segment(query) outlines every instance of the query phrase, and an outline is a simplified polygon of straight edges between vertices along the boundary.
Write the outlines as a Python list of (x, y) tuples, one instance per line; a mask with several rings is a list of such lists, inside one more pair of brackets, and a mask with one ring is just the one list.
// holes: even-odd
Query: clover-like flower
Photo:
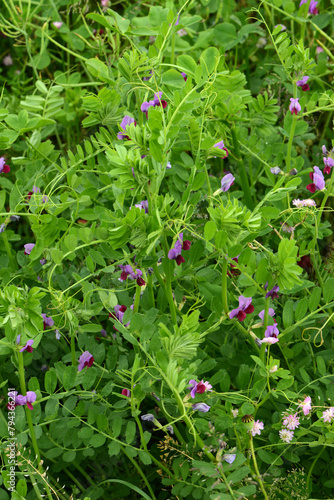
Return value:
[(291, 430), (285, 429), (283, 429), (279, 431), (279, 435), (282, 441), (286, 443), (290, 443), (292, 440), (294, 436), (294, 432)]
[(93, 355), (88, 351), (85, 351), (79, 358), (78, 372), (79, 371), (80, 371), (85, 367), (89, 368), (90, 367), (93, 365), (94, 359)]
[(299, 407), (303, 409), (302, 410), (305, 416), (309, 414), (312, 409), (312, 401), (310, 396), (306, 396), (308, 397), (305, 397), (304, 401), (299, 404)]
[(295, 430), (300, 424), (299, 420), (298, 415), (297, 413), (293, 414), (286, 415), (284, 419), (283, 420), (283, 426), (290, 430)]
[(262, 430), (264, 429), (264, 423), (258, 420), (254, 422), (253, 428), (248, 431), (249, 432), (253, 435), (252, 436), (260, 435)]

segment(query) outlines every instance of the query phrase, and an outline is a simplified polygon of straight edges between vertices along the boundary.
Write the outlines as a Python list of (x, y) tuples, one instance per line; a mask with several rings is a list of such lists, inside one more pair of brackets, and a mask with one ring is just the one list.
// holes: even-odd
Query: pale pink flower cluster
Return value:
[(253, 428), (249, 431), (247, 432), (251, 432), (253, 436), (260, 435), (262, 430), (264, 429), (264, 423), (258, 420), (254, 422), (254, 424)]
[(294, 436), (294, 432), (287, 429), (281, 429), (283, 430), (279, 431), (279, 435), (283, 442), (290, 443), (292, 440)]
[(236, 418), (238, 415), (239, 410), (237, 409), (232, 409), (232, 413), (234, 418)]
[(296, 199), (292, 201), (292, 204), (298, 208), (305, 207), (316, 207), (316, 205), (315, 201), (311, 199), (307, 199), (303, 200)]
[(299, 420), (298, 415), (296, 412), (295, 414), (291, 414), (287, 415), (286, 416), (283, 421), (283, 426), (290, 430), (294, 430), (298, 427), (300, 423)]
[(324, 422), (331, 423), (334, 418), (334, 407), (330, 407), (330, 408), (323, 412), (322, 418)]

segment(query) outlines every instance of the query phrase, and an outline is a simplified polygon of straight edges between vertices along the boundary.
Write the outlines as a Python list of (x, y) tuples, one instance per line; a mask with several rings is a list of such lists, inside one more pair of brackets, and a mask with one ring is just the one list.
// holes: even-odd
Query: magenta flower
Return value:
[[(142, 278), (142, 272), (139, 268), (134, 271), (131, 265), (127, 265), (123, 266), (124, 265), (119, 265), (122, 271), (121, 276), (119, 279), (122, 282), (126, 280), (128, 278), (132, 280), (137, 280), (137, 285), (142, 286), (145, 282)], [(140, 283), (142, 283), (142, 285), (139, 285), (138, 280), (140, 279)]]
[[(123, 320), (124, 314), (127, 309), (128, 308), (124, 305), (116, 305), (114, 308), (115, 313), (109, 313), (109, 317), (112, 317), (113, 319), (117, 319), (119, 322), (123, 324)], [(127, 327), (130, 325), (130, 321), (123, 326)], [(134, 305), (131, 305), (130, 308), (131, 309), (133, 310)], [(114, 328), (117, 332), (117, 330), (114, 325)]]
[(197, 403), (192, 405), (192, 409), (196, 411), (196, 410), (204, 413), (208, 412), (210, 410), (210, 406), (204, 403)]
[(234, 183), (235, 177), (230, 173), (229, 173), (222, 178), (221, 183), (221, 189), (223, 192), (227, 192), (233, 184)]
[(10, 172), (10, 168), (6, 163), (6, 161), (4, 157), (0, 157), (0, 173), (8, 173)]
[(309, 414), (312, 408), (312, 401), (310, 396), (306, 396), (308, 397), (305, 397), (304, 401), (299, 404), (299, 407), (303, 409), (302, 410), (305, 416)]
[(325, 165), (324, 170), (323, 168), (324, 173), (329, 174), (331, 173), (331, 169), (334, 165), (334, 160), (330, 157), (324, 157), (323, 160)]
[(161, 99), (162, 95), (162, 91), (159, 92), (154, 94), (154, 99), (150, 101), (146, 101), (142, 103), (141, 107), (141, 111), (146, 113), (146, 117), (148, 117), (148, 110), (150, 107), (161, 106), (164, 110), (167, 106), (167, 102), (166, 101)]
[(187, 388), (191, 390), (190, 394), (193, 399), (195, 399), (196, 393), (201, 394), (207, 391), (211, 391), (212, 387), (210, 383), (206, 381), (205, 383), (202, 379), (201, 381), (197, 383), (196, 380), (191, 380), (189, 382), (190, 386)]
[(184, 250), (186, 251), (190, 249), (191, 244), (192, 243), (188, 240), (183, 241), (183, 233), (180, 233), (178, 239), (175, 243), (173, 248), (169, 250), (168, 254), (168, 258), (171, 260), (176, 260), (178, 267), (181, 263), (185, 262), (185, 260), (181, 254), (181, 251)]
[(252, 304), (252, 298), (247, 298), (241, 295), (238, 300), (239, 300), (239, 307), (231, 311), (228, 318), (232, 319), (236, 316), (239, 321), (243, 321), (246, 318), (247, 314), (251, 314), (254, 310), (254, 306)]
[(305, 187), (307, 189), (312, 193), (313, 193), (317, 190), (323, 190), (325, 187), (325, 182), (323, 174), (320, 169), (316, 166), (314, 166), (314, 172), (309, 174), (310, 178), (313, 182)]
[[(277, 292), (279, 291), (279, 286), (275, 286), (270, 290), (268, 291), (265, 297), (265, 298), (272, 297), (272, 299), (277, 298), (278, 296)], [(264, 287), (266, 289), (268, 285)]]
[(26, 255), (30, 255), (30, 254), (33, 249), (35, 245), (36, 244), (30, 243), (29, 244), (25, 244), (24, 247), (25, 249), (24, 254)]
[(307, 91), (311, 89), (307, 83), (308, 79), (309, 81), (309, 76), (305, 76), (301, 78), (303, 79), (297, 81), (296, 84), (297, 86), (301, 87), (302, 92), (303, 91)]
[[(307, 11), (311, 14), (317, 15), (318, 13), (318, 11), (316, 7), (318, 3), (319, 2), (315, 0), (311, 0), (309, 7), (309, 11)], [(304, 4), (306, 4), (308, 0), (301, 0), (299, 6), (300, 7)]]
[(181, 74), (185, 81), (187, 81), (187, 74), (183, 72), (181, 72)]
[(127, 389), (122, 389), (121, 394), (127, 397), (130, 397), (131, 395), (131, 391)]
[(88, 367), (87, 368), (92, 366), (94, 361), (94, 357), (88, 352), (90, 351), (86, 351), (80, 356), (79, 360), (78, 371), (81, 371), (84, 367)]
[(298, 415), (297, 413), (293, 414), (287, 415), (286, 416), (283, 420), (283, 426), (290, 430), (295, 430), (300, 424), (299, 420)]
[(227, 149), (224, 144), (223, 140), (219, 141), (221, 142), (216, 143), (213, 147), (215, 147), (219, 149), (223, 150), (227, 153), (226, 154), (225, 158), (227, 158), (229, 154)]
[(301, 107), (299, 103), (299, 98), (290, 98), (290, 104), (289, 109), (291, 112), (291, 114), (295, 114), (296, 115), (301, 111)]
[[(269, 316), (273, 317), (275, 314), (275, 310), (271, 308), (269, 308), (268, 311)], [(258, 315), (261, 319), (263, 322), (264, 320), (265, 310), (262, 310)]]
[(31, 353), (32, 351), (33, 353), (33, 348), (31, 347), (34, 341), (35, 340), (32, 339), (28, 340), (25, 346), (21, 349), (20, 348), (20, 352), (26, 351)]
[(323, 52), (324, 52), (323, 48), (319, 46), (317, 46), (316, 49), (316, 54), (318, 55)]
[(47, 317), (46, 314), (42, 313), (41, 315), (43, 319), (44, 331), (46, 328), (47, 327), (52, 327), (54, 324), (54, 319), (53, 321), (52, 317)]
[(275, 343), (279, 341), (278, 337), (279, 333), (279, 331), (276, 325), (275, 323), (275, 325), (271, 325), (267, 326), (265, 333), (265, 338), (261, 340), (261, 344), (264, 343), (274, 344)]
[(253, 433), (252, 434), (252, 436), (260, 435), (262, 430), (264, 429), (264, 423), (258, 420), (254, 422), (254, 425), (252, 429), (247, 432)]
[[(131, 123), (137, 124), (135, 120), (131, 117), (127, 115), (125, 115), (120, 125), (124, 132), (126, 132), (126, 130), (127, 126), (131, 124)], [(127, 135), (122, 133), (123, 132), (118, 132), (117, 137), (117, 139), (121, 140), (124, 139), (130, 140), (128, 136)]]
[(63, 22), (59, 21), (54, 21), (56, 22), (52, 22), (53, 26), (58, 29), (60, 29), (63, 24)]

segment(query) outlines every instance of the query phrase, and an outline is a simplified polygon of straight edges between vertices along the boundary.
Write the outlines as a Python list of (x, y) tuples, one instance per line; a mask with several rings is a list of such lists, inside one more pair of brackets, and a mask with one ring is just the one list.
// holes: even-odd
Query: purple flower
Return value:
[[(268, 312), (269, 316), (273, 317), (275, 314), (275, 313), (274, 309), (270, 308), (269, 308)], [(264, 320), (265, 310), (263, 310), (259, 313), (258, 317), (259, 316), (263, 322)]]
[(6, 161), (4, 157), (0, 157), (0, 173), (6, 173), (10, 172), (10, 168), (7, 164), (6, 166)]
[(290, 98), (290, 104), (289, 109), (291, 112), (291, 114), (293, 114), (297, 115), (300, 110), (301, 112), (301, 107), (299, 103), (299, 98)]
[(276, 167), (270, 168), (270, 172), (274, 174), (275, 175), (277, 175), (281, 173), (281, 169), (277, 166)]
[(101, 329), (101, 331), (100, 332), (102, 337), (106, 338), (107, 336), (107, 331), (105, 329)]
[(192, 409), (195, 410), (205, 413), (209, 411), (211, 407), (204, 403), (197, 403), (192, 405)]
[(10, 220), (11, 222), (15, 222), (19, 220), (20, 218), (20, 216), (15, 215), (11, 215), (13, 216), (10, 216)]
[(32, 410), (33, 410), (33, 408), (32, 403), (36, 401), (37, 396), (35, 392), (31, 391), (27, 391), (26, 396), (18, 395), (16, 395), (17, 393), (15, 390), (15, 403), (16, 405), (20, 405), (21, 406), (26, 404), (29, 409)]
[[(123, 320), (124, 314), (127, 309), (128, 308), (124, 305), (116, 305), (114, 308), (115, 313), (109, 313), (109, 317), (113, 317), (113, 318), (118, 320), (119, 322), (123, 324)], [(123, 326), (127, 327), (130, 325), (130, 321)], [(133, 310), (134, 305), (131, 305), (130, 308), (131, 309)], [(117, 330), (115, 327), (114, 328)]]
[[(127, 115), (125, 115), (120, 125), (124, 132), (126, 132), (126, 127), (132, 123), (134, 123), (136, 127), (136, 121), (131, 117)], [(121, 139), (119, 140), (125, 139), (129, 140), (129, 137), (121, 132), (118, 132), (117, 137), (117, 139)]]
[(154, 94), (154, 99), (150, 101), (146, 101), (142, 103), (141, 107), (141, 111), (146, 113), (146, 117), (148, 117), (148, 110), (150, 107), (161, 106), (162, 106), (164, 110), (167, 106), (167, 102), (166, 101), (161, 99), (162, 95), (162, 91), (159, 92)]
[(219, 141), (221, 142), (216, 143), (213, 147), (215, 147), (219, 149), (223, 150), (227, 153), (226, 154), (225, 158), (227, 158), (229, 153), (228, 152), (228, 151), (224, 144), (223, 140)]
[(195, 399), (196, 393), (201, 394), (207, 391), (211, 391), (212, 387), (210, 383), (206, 381), (205, 383), (202, 379), (201, 381), (197, 383), (196, 380), (191, 380), (189, 382), (190, 386), (187, 388), (191, 390), (190, 394), (193, 399)]
[(235, 461), (236, 455), (237, 454), (225, 454), (222, 456), (222, 460), (226, 461), (227, 463), (231, 464)]
[(94, 357), (88, 352), (90, 351), (86, 351), (80, 356), (79, 360), (78, 371), (81, 371), (84, 367), (88, 367), (87, 368), (92, 366), (94, 361)]
[(136, 207), (140, 209), (143, 209), (147, 215), (148, 211), (148, 200), (143, 200), (145, 201), (141, 201), (139, 204), (135, 204), (135, 208)]
[(53, 321), (52, 317), (47, 317), (46, 314), (42, 313), (41, 315), (43, 319), (44, 331), (46, 328), (47, 327), (52, 327), (54, 324), (54, 319)]
[(303, 79), (297, 81), (296, 84), (298, 86), (300, 86), (302, 91), (307, 91), (311, 89), (307, 83), (308, 79), (309, 81), (309, 76), (305, 76), (301, 78)]
[(0, 233), (3, 233), (5, 231), (6, 227), (5, 223), (2, 223), (0, 226)]
[(237, 317), (239, 321), (243, 321), (246, 318), (247, 314), (251, 314), (254, 310), (254, 306), (252, 304), (252, 298), (247, 298), (241, 295), (238, 300), (239, 300), (239, 307), (231, 311), (228, 318), (232, 319), (235, 317)]
[(16, 343), (19, 344), (20, 344), (21, 334), (19, 334), (16, 339)]
[(182, 249), (183, 250), (189, 250), (190, 248), (191, 243), (188, 239), (183, 242), (183, 233), (180, 233), (178, 239), (175, 243), (173, 248), (169, 250), (168, 254), (168, 258), (171, 260), (176, 260), (176, 262), (178, 266), (182, 263), (186, 261), (185, 260), (181, 254)]
[(187, 74), (183, 72), (181, 72), (181, 74), (185, 81), (187, 81)]
[[(268, 291), (265, 297), (265, 298), (272, 297), (272, 299), (277, 298), (278, 296), (277, 292), (279, 291), (279, 286), (275, 286), (270, 290)], [(268, 285), (264, 288), (266, 289)]]
[(30, 255), (30, 254), (33, 249), (35, 245), (34, 243), (28, 243), (30, 244), (25, 244), (24, 247), (25, 251), (24, 252), (25, 255)]
[(168, 161), (166, 167), (166, 169), (171, 169), (172, 167), (172, 166), (170, 162), (171, 161)]
[(126, 280), (128, 278), (132, 280), (138, 279), (141, 278), (143, 273), (142, 272), (140, 269), (135, 269), (135, 272), (133, 269), (131, 265), (127, 265), (123, 266), (124, 265), (119, 265), (122, 271), (121, 276), (119, 279), (121, 282)]
[(276, 325), (272, 325), (267, 327), (265, 333), (265, 337), (266, 338), (262, 339), (261, 343), (266, 343), (273, 344), (279, 341), (278, 337), (279, 333), (279, 331)]
[(287, 29), (285, 25), (281, 24), (278, 24), (273, 27), (276, 28), (279, 26), (281, 27), (281, 31), (283, 31)]
[(34, 341), (35, 340), (32, 339), (28, 340), (25, 346), (21, 349), (20, 348), (20, 352), (26, 351), (31, 353), (32, 351), (33, 353), (33, 348), (31, 347)]
[(61, 335), (59, 331), (59, 330), (56, 329), (55, 332), (55, 336), (57, 340), (60, 340), (61, 339)]
[(227, 192), (233, 184), (234, 183), (235, 177), (230, 173), (229, 173), (222, 178), (221, 183), (221, 189), (223, 192)]
[[(316, 7), (319, 1), (311, 0), (309, 7), (309, 13), (312, 14), (318, 14), (318, 9), (317, 11)], [(308, 0), (301, 0), (299, 6), (300, 7), (304, 4), (306, 4)]]
[(141, 416), (141, 420), (146, 421), (152, 422), (156, 419), (155, 418), (153, 414), (146, 414)]
[(40, 261), (40, 263), (42, 266), (46, 264), (47, 260), (44, 258), (43, 257)]
[(328, 151), (325, 145), (322, 146), (322, 151), (324, 156), (327, 156), (328, 152)]
[(331, 169), (334, 165), (334, 160), (330, 157), (324, 157), (323, 160), (325, 165), (324, 170), (323, 168), (324, 173), (329, 174), (331, 173)]
[(316, 166), (314, 166), (314, 172), (309, 174), (310, 178), (313, 182), (305, 187), (307, 189), (312, 193), (313, 193), (317, 190), (323, 190), (325, 187), (325, 182), (323, 174), (320, 169)]

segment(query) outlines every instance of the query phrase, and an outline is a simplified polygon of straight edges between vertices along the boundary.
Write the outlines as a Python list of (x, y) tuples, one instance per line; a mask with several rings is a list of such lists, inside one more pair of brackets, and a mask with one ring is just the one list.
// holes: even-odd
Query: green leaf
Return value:
[(298, 321), (304, 318), (307, 312), (308, 308), (308, 302), (309, 302), (308, 298), (305, 298), (298, 301), (297, 306), (295, 312), (295, 320)]
[(167, 85), (172, 87), (179, 88), (183, 88), (186, 82), (180, 72), (179, 72), (174, 69), (171, 69), (162, 74), (162, 82)]
[(56, 372), (52, 369), (45, 373), (45, 382), (44, 380), (45, 389), (48, 394), (52, 394), (55, 390), (57, 385), (57, 377)]
[(317, 309), (320, 303), (321, 297), (321, 288), (319, 287), (314, 287), (311, 294), (309, 298), (309, 305), (308, 305), (310, 312), (312, 312)]
[(189, 76), (193, 77), (196, 71), (197, 67), (197, 65), (194, 59), (189, 55), (182, 55), (178, 57), (177, 62), (177, 63), (181, 70), (187, 74), (187, 76)]
[(282, 316), (283, 320), (283, 324), (285, 328), (286, 328), (292, 325), (294, 321), (294, 315), (293, 306), (293, 302), (290, 300), (286, 302), (283, 309), (283, 314)]
[(53, 250), (52, 248), (51, 254), (53, 261), (58, 265), (60, 265), (62, 263), (63, 257), (63, 252), (59, 250), (54, 248)]
[(95, 77), (99, 79), (104, 82), (106, 82), (112, 85), (116, 85), (114, 81), (110, 76), (108, 68), (103, 62), (96, 58), (92, 58), (94, 59), (88, 59), (86, 62), (87, 67), (90, 73)]
[(229, 23), (223, 23), (215, 26), (214, 31), (214, 36), (215, 42), (223, 46), (225, 50), (228, 50), (235, 46), (238, 42), (236, 29), (234, 25)]
[(134, 440), (136, 432), (136, 426), (135, 422), (130, 420), (127, 424), (125, 434), (126, 443), (129, 444)]
[(324, 284), (323, 294), (326, 304), (330, 303), (333, 300), (334, 296), (334, 278), (329, 278)]
[(204, 234), (205, 240), (209, 242), (214, 236), (217, 230), (217, 229), (216, 225), (214, 221), (208, 221), (205, 225), (204, 230)]
[(200, 58), (201, 64), (204, 64), (206, 71), (209, 75), (213, 73), (215, 70), (218, 64), (220, 56), (219, 55), (219, 51), (214, 47), (210, 47), (204, 51), (201, 55)]

